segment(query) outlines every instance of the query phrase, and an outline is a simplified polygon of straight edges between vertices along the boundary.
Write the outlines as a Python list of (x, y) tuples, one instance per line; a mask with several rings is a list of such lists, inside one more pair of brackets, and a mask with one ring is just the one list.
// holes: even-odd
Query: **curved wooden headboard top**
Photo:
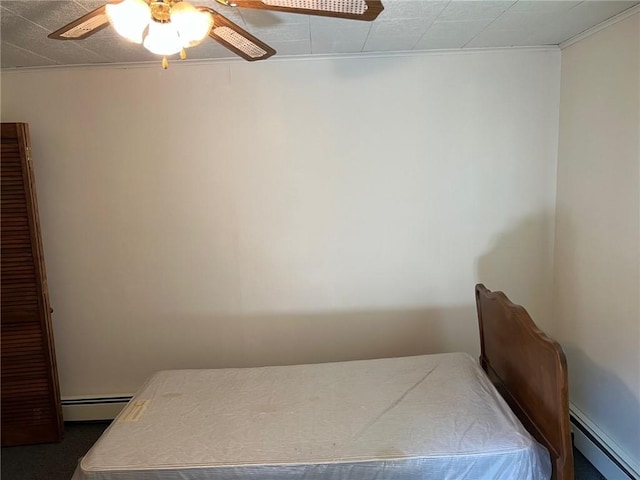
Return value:
[(525, 427), (550, 453), (553, 470), (553, 480), (573, 480), (574, 476), (569, 420), (567, 369), (566, 359), (561, 346), (538, 328), (524, 308), (514, 304), (501, 292), (492, 292), (479, 283), (476, 287), (476, 300), (479, 323), (481, 350), (480, 364), (498, 390)]

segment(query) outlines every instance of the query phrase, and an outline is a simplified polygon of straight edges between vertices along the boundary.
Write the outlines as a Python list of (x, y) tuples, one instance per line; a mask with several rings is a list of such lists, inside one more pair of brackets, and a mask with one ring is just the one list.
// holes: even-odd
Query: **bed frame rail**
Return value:
[(480, 364), (498, 390), (525, 427), (550, 452), (553, 471), (552, 480), (573, 480), (574, 476), (572, 447), (570, 433), (567, 370), (566, 358), (560, 345), (539, 329), (522, 306), (514, 304), (501, 292), (492, 292), (479, 283), (476, 287), (476, 300), (479, 324), (481, 349)]

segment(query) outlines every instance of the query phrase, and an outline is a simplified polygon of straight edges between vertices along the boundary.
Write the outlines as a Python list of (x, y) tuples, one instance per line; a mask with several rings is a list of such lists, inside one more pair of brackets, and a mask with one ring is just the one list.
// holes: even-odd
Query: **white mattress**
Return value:
[(309, 365), (236, 369), (162, 371), (153, 376), (81, 461), (72, 480), (258, 480), (394, 480), (437, 479), (548, 480), (552, 472), (547, 452), (528, 435), (470, 355), (458, 353)]

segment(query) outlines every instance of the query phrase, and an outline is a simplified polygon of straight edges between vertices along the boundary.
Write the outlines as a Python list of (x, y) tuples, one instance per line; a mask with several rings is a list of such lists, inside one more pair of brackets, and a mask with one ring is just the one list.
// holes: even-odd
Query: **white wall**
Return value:
[(63, 396), (131, 392), (155, 369), (239, 366), (309, 362), (461, 350), (477, 355), (478, 345), (473, 288), (478, 279), (494, 289), (504, 289), (546, 324), (551, 302), (560, 61), (558, 49), (405, 56), (196, 64), (144, 67), (76, 68), (2, 72), (2, 120), (30, 122), (62, 392)]
[(562, 51), (562, 70), (555, 257), (554, 334), (563, 345), (568, 357), (571, 401), (625, 452), (638, 472), (640, 463), (640, 194), (639, 186), (640, 165), (640, 15), (636, 14), (567, 48)]

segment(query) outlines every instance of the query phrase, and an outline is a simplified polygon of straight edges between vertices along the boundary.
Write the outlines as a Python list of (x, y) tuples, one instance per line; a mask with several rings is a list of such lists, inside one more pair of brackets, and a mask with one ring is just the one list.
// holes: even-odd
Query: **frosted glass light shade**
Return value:
[(117, 4), (107, 4), (105, 8), (106, 14), (110, 22), (118, 34), (131, 41), (139, 44), (142, 43), (143, 32), (151, 20), (151, 11), (148, 4), (143, 0), (126, 0)]
[(171, 22), (175, 25), (181, 40), (182, 44), (185, 48), (194, 46), (200, 43), (209, 33), (213, 25), (213, 17), (210, 13), (196, 9), (192, 4), (182, 1), (173, 6), (171, 10)]
[(149, 32), (144, 41), (144, 47), (152, 53), (165, 56), (175, 54), (181, 51), (183, 47), (180, 38), (176, 29), (172, 22), (163, 23), (155, 21), (151, 21), (149, 25)]

